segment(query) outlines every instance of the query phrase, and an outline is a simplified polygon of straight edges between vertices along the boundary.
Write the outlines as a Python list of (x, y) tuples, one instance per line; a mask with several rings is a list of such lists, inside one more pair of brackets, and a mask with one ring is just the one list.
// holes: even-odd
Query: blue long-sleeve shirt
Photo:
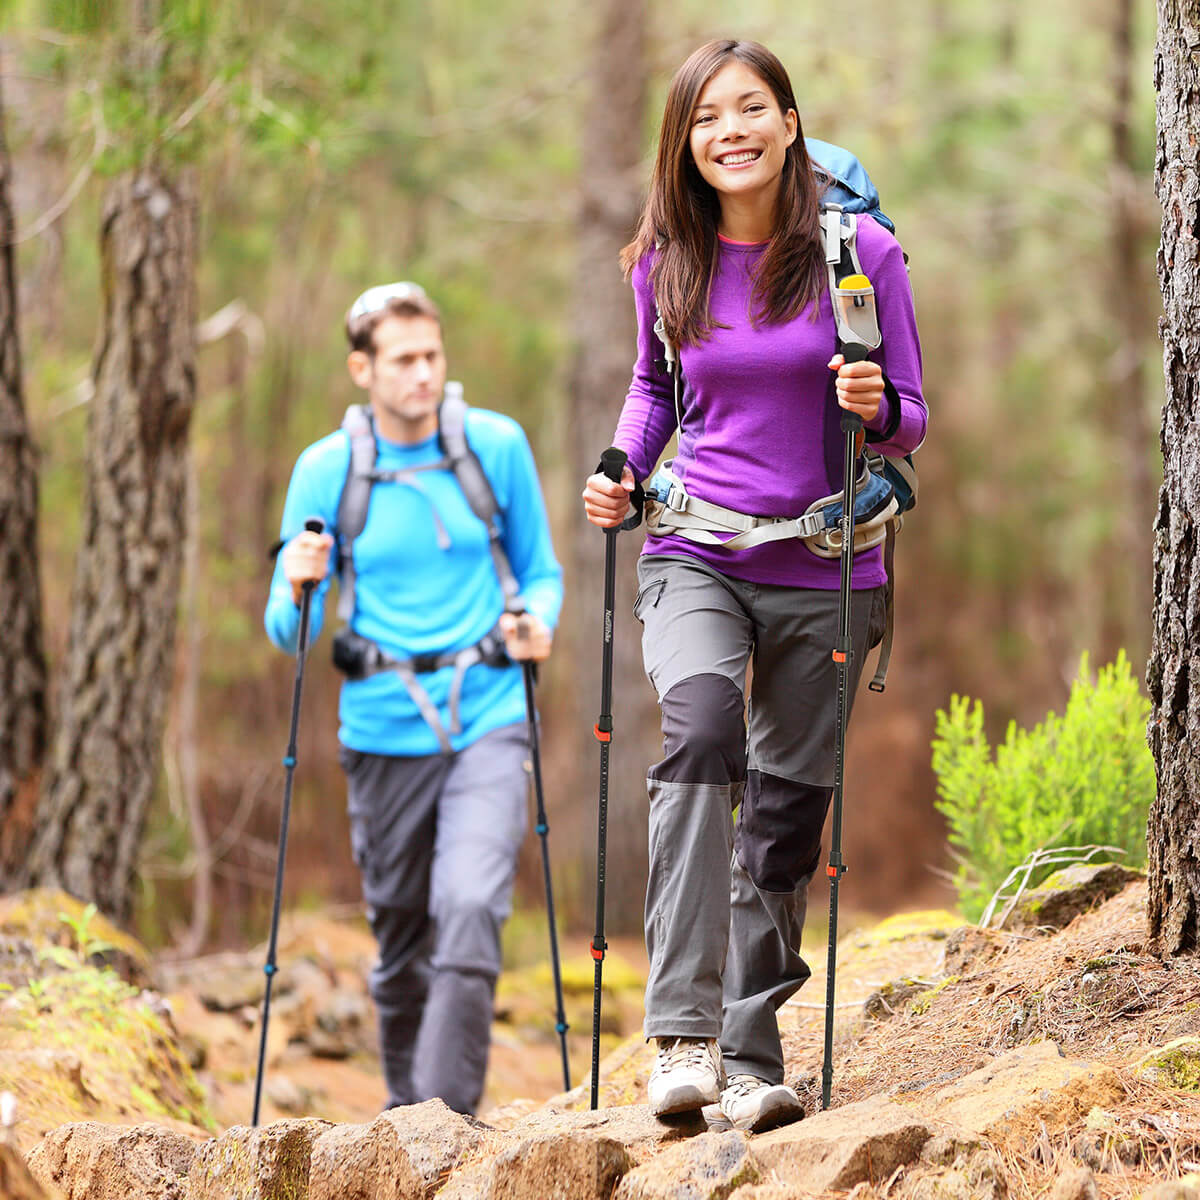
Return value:
[[(483, 522), (473, 513), (452, 471), (445, 468), (418, 472), (415, 485), (378, 481), (372, 488), (366, 525), (354, 542), (356, 610), (351, 622), (354, 629), (397, 659), (469, 648), (493, 629), (505, 606)], [(466, 433), (496, 496), (502, 539), (527, 610), (554, 629), (562, 602), (561, 570), (553, 552), (545, 508), (530, 448), (518, 423), (501, 414), (473, 408), (467, 412)], [(440, 744), (394, 671), (388, 671), (342, 684), (339, 739), (346, 747), (367, 753), (414, 756), (438, 753)], [(319, 516), (336, 539), (338, 506), (350, 459), (350, 438), (340, 430), (309, 446), (296, 462), (285, 503), (280, 535), (288, 540), (303, 529), (306, 518)], [(521, 667), (476, 665), (467, 669), (458, 708), (462, 731), (450, 738), (459, 750), (492, 730), (526, 717)], [(277, 647), (294, 654), (299, 630), (299, 610), (277, 560), (265, 614), (265, 630)], [(377, 436), (377, 470), (405, 469), (441, 459), (436, 435), (416, 445), (393, 444)], [(455, 668), (447, 667), (418, 677), (449, 729), (449, 694)], [(320, 635), (334, 564), (332, 552), (330, 573), (312, 592), (310, 643)], [(435, 513), (450, 542), (440, 547)]]

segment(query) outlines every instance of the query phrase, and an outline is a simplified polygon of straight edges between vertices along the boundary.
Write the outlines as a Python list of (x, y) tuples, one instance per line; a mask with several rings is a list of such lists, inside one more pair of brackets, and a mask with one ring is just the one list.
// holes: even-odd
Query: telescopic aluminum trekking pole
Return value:
[[(537, 832), (540, 838), (549, 930), (551, 958), (556, 1004), (556, 1030), (560, 1039), (564, 1087), (565, 1092), (571, 1088), (567, 1042), (568, 1025), (565, 1014), (548, 842), (549, 827), (544, 801), (535, 692), (535, 664), (527, 659), (522, 661), (532, 771), (537, 809)], [(524, 636), (523, 627), (519, 618), (518, 631)]]
[[(613, 641), (615, 597), (616, 540), (621, 526), (605, 529), (604, 616), (600, 715), (593, 731), (600, 744), (600, 769), (595, 933), (591, 943), (591, 952), (595, 962), (590, 1107), (595, 1111), (598, 1107), (599, 1069), (599, 1044), (602, 986), (602, 966), (607, 945), (604, 935), (607, 812), (609, 777), (609, 759), (613, 726), (611, 711), (612, 696)], [(627, 456), (619, 448), (611, 447), (601, 454), (601, 470), (613, 482), (620, 483)]]
[[(283, 763), (286, 772), (281, 818), (272, 915), (266, 962), (264, 966), (265, 981), (260, 1040), (253, 1106), (252, 1127), (258, 1127), (264, 1073), (272, 983), (277, 970), (276, 957), (287, 839), (294, 774), (297, 758), (297, 731), (309, 630), (312, 591), (316, 581), (306, 581), (302, 584), (296, 657), (296, 669), (291, 714), (289, 741)], [(318, 518), (309, 518), (305, 523), (305, 530), (319, 534), (324, 532), (324, 522)]]
[[(837, 703), (830, 859), (826, 870), (830, 880), (830, 906), (827, 959), (827, 986), (822, 1077), (822, 1109), (829, 1109), (833, 1072), (833, 1047), (838, 900), (839, 881), (846, 869), (842, 854), (842, 826), (844, 787), (845, 743), (850, 703), (849, 682), (853, 654), (851, 636), (851, 607), (855, 517), (854, 506), (855, 471), (859, 437), (863, 429), (862, 416), (849, 410), (841, 410), (841, 428), (845, 435), (841, 533), (838, 636), (832, 656), (837, 666)], [(842, 343), (839, 347), (847, 363), (865, 360), (868, 347), (854, 343)]]

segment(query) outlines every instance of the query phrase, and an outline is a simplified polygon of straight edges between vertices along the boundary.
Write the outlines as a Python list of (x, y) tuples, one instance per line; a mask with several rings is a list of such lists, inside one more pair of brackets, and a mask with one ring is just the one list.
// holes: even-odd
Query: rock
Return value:
[(1193, 1173), (1182, 1177), (1178, 1180), (1163, 1182), (1152, 1186), (1141, 1194), (1140, 1200), (1200, 1200), (1200, 1174)]
[(864, 1003), (864, 1016), (869, 1019), (886, 1020), (892, 1016), (916, 996), (929, 988), (928, 982), (914, 980), (906, 977), (889, 983), (870, 994)]
[(566, 1112), (548, 1107), (516, 1122), (509, 1130), (490, 1130), (438, 1194), (438, 1200), (571, 1200), (608, 1199), (621, 1178), (630, 1170), (653, 1157), (663, 1146), (705, 1132), (706, 1126), (699, 1113), (686, 1114), (671, 1122), (654, 1119), (646, 1105), (627, 1105), (593, 1111)]
[(7, 1141), (0, 1141), (0, 1196), (7, 1200), (61, 1200), (61, 1193), (56, 1190), (45, 1187), (34, 1178), (19, 1150), (15, 1145)]
[(1098, 1200), (1099, 1195), (1095, 1177), (1091, 1169), (1086, 1166), (1079, 1166), (1068, 1170), (1056, 1180), (1051, 1191), (1049, 1200)]
[(1145, 1055), (1136, 1066), (1135, 1073), (1138, 1077), (1159, 1085), (1194, 1092), (1200, 1091), (1200, 1037), (1188, 1036), (1175, 1039)]
[(613, 1194), (613, 1200), (724, 1200), (740, 1185), (759, 1181), (760, 1170), (750, 1150), (748, 1134), (732, 1129), (723, 1133), (705, 1133), (669, 1148), (624, 1176)]
[(923, 1147), (920, 1154), (920, 1161), (935, 1166), (952, 1166), (961, 1165), (983, 1145), (979, 1138), (956, 1131), (943, 1131), (935, 1134)]
[(422, 1200), (444, 1182), (456, 1165), (479, 1146), (487, 1130), (481, 1123), (453, 1112), (439, 1099), (388, 1110), (368, 1125), (338, 1125), (326, 1131), (313, 1143), (309, 1189), (310, 1200)]
[(963, 926), (953, 931), (947, 936), (940, 965), (940, 975), (968, 976), (986, 966), (1003, 951), (1005, 944), (1004, 935), (989, 929), (982, 929), (976, 926)]
[(1064, 1058), (1054, 1043), (1042, 1042), (1015, 1049), (921, 1101), (923, 1114), (970, 1132), (991, 1138), (1036, 1129), (1041, 1121), (1051, 1131), (1083, 1118), (1092, 1107), (1113, 1104), (1125, 1096), (1116, 1072), (1101, 1064)]
[(128, 1200), (129, 1196), (145, 1200), (185, 1200), (188, 1175), (197, 1147), (195, 1142), (178, 1132), (150, 1123), (134, 1127), (105, 1125), (93, 1121), (63, 1125), (49, 1133), (30, 1153), (28, 1161), (30, 1172), (41, 1184), (57, 1188), (67, 1200)]
[(1037, 888), (1025, 894), (1007, 921), (1007, 928), (1062, 928), (1077, 916), (1118, 894), (1129, 883), (1143, 878), (1143, 874), (1115, 863), (1074, 865), (1054, 873)]
[(810, 1191), (847, 1190), (861, 1181), (883, 1183), (896, 1168), (914, 1162), (933, 1131), (902, 1105), (879, 1100), (868, 1100), (815, 1114), (804, 1121), (756, 1136), (751, 1150), (765, 1172), (770, 1170)]
[(680, 1114), (667, 1120), (656, 1118), (645, 1103), (602, 1108), (595, 1111), (566, 1112), (545, 1108), (514, 1124), (509, 1131), (509, 1138), (535, 1137), (547, 1132), (561, 1132), (567, 1130), (598, 1133), (614, 1138), (624, 1146), (634, 1164), (640, 1164), (659, 1152), (665, 1145), (706, 1132), (707, 1126), (699, 1112)]
[(264, 1089), (267, 1097), (280, 1111), (295, 1115), (303, 1115), (310, 1107), (313, 1099), (312, 1094), (308, 1089), (302, 1087), (289, 1077), (278, 1073), (268, 1074), (265, 1080)]
[(198, 1147), (189, 1173), (190, 1189), (186, 1200), (305, 1200), (309, 1192), (310, 1162), (313, 1142), (330, 1126), (330, 1122), (306, 1118), (281, 1120), (260, 1128), (234, 1126), (221, 1136)]
[(921, 1155), (922, 1164), (930, 1164), (936, 1159), (948, 1159), (953, 1151), (952, 1164), (934, 1166), (924, 1165), (905, 1175), (896, 1193), (898, 1200), (1007, 1200), (1009, 1192), (1007, 1178), (998, 1155), (992, 1150), (980, 1146), (978, 1142), (943, 1133), (930, 1141), (939, 1141), (939, 1146), (931, 1148), (928, 1143)]
[(394, 1140), (372, 1125), (337, 1125), (324, 1132), (313, 1144), (307, 1200), (424, 1200), (427, 1190), (424, 1180), (412, 1166), (405, 1155), (399, 1152)]

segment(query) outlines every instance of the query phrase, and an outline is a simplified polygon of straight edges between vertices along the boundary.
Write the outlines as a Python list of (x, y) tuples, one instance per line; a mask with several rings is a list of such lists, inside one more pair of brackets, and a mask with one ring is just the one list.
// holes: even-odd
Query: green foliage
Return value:
[[(1145, 823), (1155, 789), (1153, 761), (1144, 738), (1149, 709), (1122, 651), (1092, 682), (1085, 653), (1062, 717), (1052, 712), (1030, 731), (1009, 722), (1004, 742), (993, 751), (985, 732), (982, 702), (954, 695), (947, 710), (937, 710), (932, 766), (937, 776), (937, 807), (949, 821), (949, 841), (960, 864), (955, 880), (963, 912), (975, 920), (1012, 868), (1036, 849), (1071, 844), (1106, 844), (1125, 849), (1130, 865), (1145, 864)], [(1029, 879), (1033, 887), (1054, 869), (1050, 864)]]

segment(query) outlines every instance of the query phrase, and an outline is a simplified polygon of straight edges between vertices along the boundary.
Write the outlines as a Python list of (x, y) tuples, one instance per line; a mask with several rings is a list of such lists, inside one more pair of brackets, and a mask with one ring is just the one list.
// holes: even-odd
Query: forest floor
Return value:
[[(1095, 1170), (1101, 1197), (1136, 1196), (1149, 1182), (1200, 1171), (1200, 1078), (1169, 1077), (1142, 1064), (1147, 1053), (1177, 1038), (1200, 1034), (1200, 957), (1160, 962), (1145, 947), (1145, 883), (1135, 883), (1057, 932), (984, 932), (943, 911), (904, 914), (846, 934), (838, 945), (833, 1106), (880, 1095), (915, 1104), (1013, 1047), (1050, 1040), (1066, 1055), (1115, 1069), (1124, 1098), (1101, 1109), (1018, 1125), (997, 1142), (1014, 1197), (1041, 1197), (1067, 1165), (1083, 1163)], [(84, 1118), (121, 1123), (158, 1119), (203, 1136), (250, 1119), (260, 1030), (263, 954), (223, 955), (176, 964), (137, 964), (130, 949), (125, 973), (149, 970), (163, 994), (90, 982), (66, 959), (43, 979), (19, 980), (19, 964), (11, 962), (0, 1014), (0, 1088), (16, 1092), (19, 1108), (18, 1141), (26, 1150), (54, 1125)], [(290, 916), (283, 926), (267, 1047), (263, 1120), (302, 1114), (355, 1122), (372, 1120), (384, 1100), (364, 980), (374, 946), (360, 915), (336, 912)], [(539, 960), (507, 970), (499, 986), (493, 1047), (481, 1117), (502, 1126), (551, 1099), (562, 1107), (587, 1107), (584, 1074), (590, 1064), (593, 964), (589, 955), (565, 953), (564, 972), (573, 1090), (564, 1096), (549, 967)], [(639, 943), (615, 941), (604, 966), (602, 1105), (642, 1101), (652, 1055), (639, 1033), (645, 958)], [(779, 1013), (789, 1079), (813, 1101), (822, 1060), (825, 999), (825, 945), (807, 947), (814, 978)], [(110, 1060), (111, 1042), (122, 1032), (158, 1063), (124, 1089)], [(10, 909), (0, 908), (0, 952), (19, 941)], [(115, 1005), (127, 1027), (122, 1029), (100, 1010)]]

